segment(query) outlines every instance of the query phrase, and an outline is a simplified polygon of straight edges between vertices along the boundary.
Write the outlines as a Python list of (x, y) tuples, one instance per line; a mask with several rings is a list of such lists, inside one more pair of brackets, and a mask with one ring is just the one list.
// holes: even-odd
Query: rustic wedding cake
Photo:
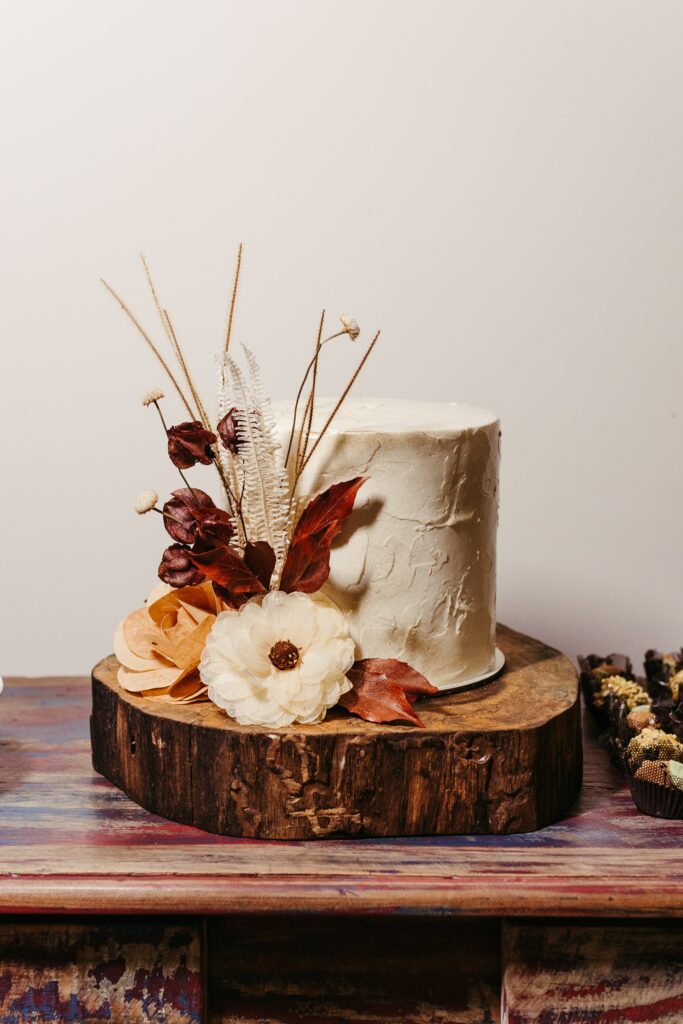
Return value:
[[(496, 533), (498, 513), (499, 420), (491, 412), (461, 404), (348, 398), (301, 477), (298, 491), (307, 496), (318, 494), (337, 481), (358, 476), (368, 477), (346, 529), (332, 548), (330, 577), (322, 591), (347, 613), (358, 657), (398, 658), (410, 663), (440, 690), (485, 675), (495, 668)], [(274, 410), (284, 440), (292, 420), (291, 403), (277, 402)], [(321, 398), (316, 405), (316, 421), (325, 423), (335, 403)]]
[[(129, 612), (116, 629), (113, 655), (93, 670), (92, 750), (95, 768), (154, 813), (222, 834), (277, 839), (525, 831), (552, 820), (574, 799), (582, 773), (576, 670), (555, 650), (496, 624), (496, 544), (500, 431), (496, 415), (463, 404), (358, 398), (358, 379), (381, 334), (364, 335), (351, 315), (329, 324), (323, 311), (302, 361), (295, 401), (270, 403), (255, 352), (231, 339), (242, 255), (240, 247), (223, 344), (217, 355), (217, 402), (201, 396), (174, 327), (144, 264), (170, 362), (116, 292), (108, 288), (154, 352), (168, 380), (167, 394), (156, 387), (142, 397), (177, 476), (175, 487), (161, 496), (151, 489), (138, 494), (134, 510), (154, 522), (161, 549), (148, 568), (160, 578), (143, 605)], [(330, 343), (344, 350), (352, 365), (343, 380), (329, 378), (326, 359)], [(264, 378), (273, 377), (272, 350), (265, 349)], [(323, 374), (338, 397), (320, 397)]]

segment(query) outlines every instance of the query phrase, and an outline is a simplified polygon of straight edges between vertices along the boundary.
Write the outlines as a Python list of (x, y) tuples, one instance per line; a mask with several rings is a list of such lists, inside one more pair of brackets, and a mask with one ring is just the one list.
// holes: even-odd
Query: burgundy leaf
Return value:
[(265, 589), (269, 587), (276, 560), (275, 552), (269, 543), (264, 541), (259, 541), (252, 543), (248, 541), (245, 547), (244, 560), (262, 584)]
[(192, 564), (202, 571), (207, 578), (211, 580), (221, 597), (234, 607), (238, 607), (252, 596), (265, 592), (265, 588), (243, 559), (231, 548), (223, 546), (202, 552), (194, 551), (189, 554)]
[(196, 539), (195, 550), (206, 550), (223, 545), (228, 545), (234, 532), (232, 523), (229, 515), (225, 510), (216, 507), (208, 509), (195, 509), (196, 527)]
[(236, 417), (237, 409), (233, 408), (217, 423), (217, 432), (224, 447), (233, 454), (238, 454), (240, 446), (240, 442), (238, 436), (238, 425)]
[(298, 591), (306, 593), (313, 593), (320, 589), (328, 579), (330, 571), (330, 552), (332, 539), (338, 531), (331, 525), (327, 531), (319, 535), (299, 540), (296, 545), (290, 546), (281, 583), (281, 589), (287, 592)]
[(368, 721), (379, 723), (400, 720), (408, 721), (422, 728), (424, 724), (411, 706), (419, 697), (435, 694), (439, 691), (421, 674), (406, 663), (395, 659), (363, 659), (356, 662), (346, 675), (354, 687), (341, 697), (339, 703), (349, 711)]
[(167, 531), (174, 540), (184, 544), (192, 545), (196, 537), (197, 522), (196, 513), (197, 509), (211, 509), (215, 508), (214, 502), (209, 495), (199, 489), (180, 488), (172, 492), (172, 497), (163, 505), (164, 524)]
[(205, 575), (192, 561), (189, 549), (179, 544), (173, 544), (164, 551), (158, 571), (159, 577), (170, 586), (178, 588), (200, 584), (204, 581)]
[(181, 469), (186, 469), (194, 466), (197, 462), (207, 465), (213, 461), (213, 453), (211, 447), (217, 440), (215, 433), (206, 430), (200, 421), (190, 421), (168, 428), (168, 455), (175, 466)]
[(311, 501), (302, 514), (294, 531), (284, 567), (280, 587), (285, 592), (300, 591), (308, 594), (316, 591), (328, 580), (330, 568), (330, 550), (332, 541), (341, 531), (353, 508), (357, 492), (367, 478), (357, 477), (351, 480), (334, 485)]

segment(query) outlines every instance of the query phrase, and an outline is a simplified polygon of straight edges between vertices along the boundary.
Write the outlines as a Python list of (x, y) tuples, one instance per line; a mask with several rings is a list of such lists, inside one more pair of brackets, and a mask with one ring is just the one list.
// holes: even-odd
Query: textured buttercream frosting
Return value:
[[(360, 491), (353, 514), (332, 550), (330, 579), (324, 590), (348, 615), (358, 657), (396, 658), (407, 661), (439, 688), (491, 671), (495, 656), (496, 535), (498, 511), (499, 420), (486, 410), (456, 404), (374, 399), (349, 399), (316, 451), (300, 481), (300, 494), (313, 496), (333, 484), (362, 474), (369, 478)], [(291, 403), (274, 403), (285, 445), (291, 422)], [(332, 408), (331, 400), (320, 399), (316, 404), (313, 439)]]

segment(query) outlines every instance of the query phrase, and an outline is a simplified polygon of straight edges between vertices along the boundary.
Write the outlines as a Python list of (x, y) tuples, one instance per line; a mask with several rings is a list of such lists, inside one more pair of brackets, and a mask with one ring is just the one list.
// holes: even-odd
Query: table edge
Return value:
[(491, 875), (471, 876), (466, 880), (432, 879), (421, 885), (413, 878), (409, 887), (386, 878), (359, 881), (351, 877), (329, 877), (322, 887), (318, 880), (303, 876), (269, 876), (267, 882), (260, 876), (203, 877), (107, 875), (106, 879), (90, 877), (17, 875), (0, 879), (0, 915), (50, 913), (62, 915), (91, 914), (109, 915), (130, 913), (216, 916), (232, 914), (394, 915), (411, 914), (492, 917), (572, 917), (683, 918), (683, 881), (665, 886), (649, 877), (632, 877), (606, 887), (593, 878), (577, 885), (576, 878), (535, 877), (533, 891), (521, 886), (518, 876), (498, 875), (496, 891), (491, 890)]

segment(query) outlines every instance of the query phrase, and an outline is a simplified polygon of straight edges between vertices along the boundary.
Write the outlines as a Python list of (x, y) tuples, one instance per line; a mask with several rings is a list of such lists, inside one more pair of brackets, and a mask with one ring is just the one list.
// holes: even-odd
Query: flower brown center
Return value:
[(274, 644), (269, 653), (269, 658), (272, 664), (280, 670), (285, 671), (291, 670), (298, 664), (300, 652), (298, 648), (288, 640), (283, 640)]

